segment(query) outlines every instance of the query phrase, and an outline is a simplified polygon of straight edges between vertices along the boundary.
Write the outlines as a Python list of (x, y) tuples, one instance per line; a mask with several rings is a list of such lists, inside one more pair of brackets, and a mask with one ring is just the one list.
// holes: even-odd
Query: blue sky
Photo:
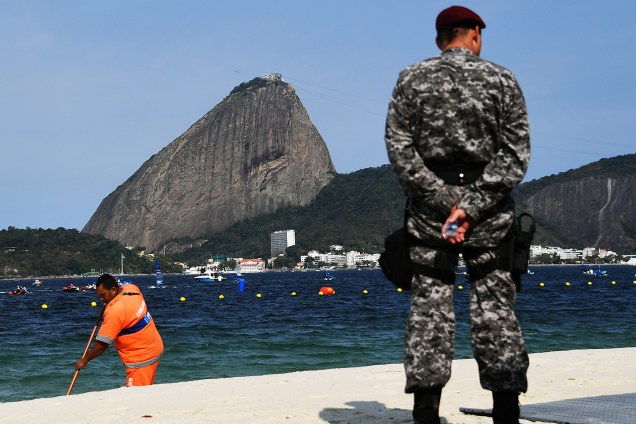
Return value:
[(600, 159), (635, 152), (636, 114), (636, 55), (636, 2), (630, 0), (592, 1), (556, 0), (501, 0), (460, 2), (412, 0), (230, 1), (96, 0), (0, 0), (0, 97), (0, 228), (83, 228), (101, 201), (150, 158), (216, 105), (237, 85), (265, 73), (278, 72), (293, 85), (328, 147), (338, 172), (345, 173), (388, 163), (383, 138), (387, 102), (400, 69), (438, 52), (434, 42), (434, 20), (440, 9), (457, 3), (474, 9), (486, 22), (482, 56), (515, 72), (528, 103), (532, 138), (532, 158), (526, 181), (572, 169)]

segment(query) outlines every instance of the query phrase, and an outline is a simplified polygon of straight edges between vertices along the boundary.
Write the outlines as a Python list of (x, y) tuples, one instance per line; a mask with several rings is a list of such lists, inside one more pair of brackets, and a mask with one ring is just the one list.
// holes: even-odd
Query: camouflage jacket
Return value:
[[(386, 124), (385, 139), (390, 162), (399, 182), (412, 201), (408, 223), (409, 232), (427, 242), (447, 243), (441, 239), (441, 227), (455, 203), (477, 221), (464, 244), (470, 246), (495, 246), (504, 236), (512, 221), (514, 207), (510, 194), (513, 189), (522, 179), (527, 169), (530, 153), (530, 141), (526, 107), (522, 92), (513, 74), (504, 68), (485, 60), (463, 48), (451, 48), (440, 55), (414, 64), (401, 72), (390, 101)], [(447, 184), (426, 165), (432, 163), (451, 165), (458, 162), (466, 164), (485, 163), (484, 173), (473, 183), (461, 186)]]

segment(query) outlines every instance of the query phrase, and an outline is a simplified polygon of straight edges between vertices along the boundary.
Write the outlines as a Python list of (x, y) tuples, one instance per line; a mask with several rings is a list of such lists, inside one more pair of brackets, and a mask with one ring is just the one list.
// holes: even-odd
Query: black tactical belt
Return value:
[(458, 185), (460, 186), (470, 184), (477, 180), (483, 173), (486, 163), (446, 163), (426, 162), (427, 167), (448, 185)]

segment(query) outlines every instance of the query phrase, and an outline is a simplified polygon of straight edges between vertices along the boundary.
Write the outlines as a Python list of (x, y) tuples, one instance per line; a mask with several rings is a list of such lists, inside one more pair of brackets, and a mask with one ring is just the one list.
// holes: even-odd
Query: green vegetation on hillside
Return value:
[[(209, 236), (206, 242), (198, 247), (175, 255), (178, 259), (194, 263), (201, 263), (214, 254), (223, 253), (229, 256), (254, 257), (269, 257), (269, 234), (275, 230), (295, 229), (297, 248), (305, 252), (310, 249), (326, 251), (331, 244), (343, 245), (345, 249), (376, 253), (382, 250), (385, 236), (402, 224), (404, 196), (388, 164), (380, 167), (364, 169), (350, 174), (338, 174), (308, 206), (280, 210), (275, 213), (235, 224), (226, 230)], [(636, 174), (636, 153), (601, 160), (580, 168), (521, 184), (513, 193), (521, 211), (526, 198), (549, 185), (595, 177), (620, 176)], [(535, 239), (537, 243), (575, 247), (579, 244), (576, 240), (564, 240), (548, 222), (537, 222), (539, 228)]]
[[(529, 198), (540, 191), (548, 187), (564, 183), (577, 182), (587, 179), (598, 178), (618, 178), (631, 175), (636, 175), (636, 153), (609, 158), (605, 158), (593, 163), (574, 169), (521, 184), (513, 193), (518, 209), (523, 211)], [(537, 232), (534, 239), (535, 244), (558, 246), (566, 246), (574, 248), (581, 248), (587, 246), (585, 242), (564, 237), (560, 229), (548, 220), (535, 217), (537, 225)], [(625, 223), (621, 223), (627, 236), (635, 238), (636, 229)]]
[(309, 205), (280, 210), (275, 213), (235, 224), (226, 230), (209, 236), (208, 241), (201, 246), (173, 256), (178, 259), (190, 263), (201, 263), (212, 255), (220, 253), (235, 257), (270, 257), (270, 233), (279, 230), (294, 229), (296, 234), (296, 247), (305, 252), (311, 249), (326, 251), (330, 245), (343, 245), (345, 249), (377, 254), (383, 249), (384, 237), (400, 226), (403, 218), (404, 195), (388, 165), (375, 168), (368, 168), (349, 174), (339, 174), (327, 185)]
[(548, 186), (573, 181), (578, 181), (589, 178), (616, 178), (627, 175), (636, 175), (636, 154), (628, 154), (609, 158), (605, 158), (598, 161), (581, 167), (557, 174), (544, 177), (522, 184), (514, 191), (514, 198), (522, 203), (530, 196)]
[[(5, 230), (0, 230), (0, 278), (58, 275), (79, 275), (92, 271), (118, 273), (121, 265), (121, 255), (125, 255), (124, 264), (124, 272), (132, 274), (154, 272), (154, 262), (139, 256), (140, 248), (132, 251), (127, 249), (118, 242), (107, 239), (100, 235), (94, 235), (82, 233), (77, 230), (60, 228), (56, 229), (19, 229), (11, 227)], [(162, 267), (166, 273), (174, 269), (165, 258), (159, 258)]]
[[(225, 231), (209, 235), (206, 241), (176, 240), (167, 244), (173, 258), (194, 265), (200, 265), (213, 255), (225, 255), (229, 257), (252, 257), (267, 258), (270, 254), (270, 235), (273, 231), (291, 229), (296, 231), (296, 246), (288, 251), (289, 259), (296, 260), (310, 249), (325, 251), (332, 245), (342, 245), (347, 250), (374, 253), (382, 251), (385, 237), (402, 224), (404, 195), (389, 166), (385, 165), (346, 174), (338, 174), (308, 206), (282, 209), (274, 213), (234, 224)], [(20, 230), (9, 226), (9, 230), (0, 230), (0, 278), (23, 276), (62, 275), (80, 274), (94, 270), (101, 272), (119, 272), (120, 254), (126, 255), (124, 267), (127, 273), (154, 273), (154, 262), (136, 255), (142, 248), (131, 252), (118, 243), (102, 237), (59, 228), (55, 230), (30, 229)], [(577, 169), (521, 184), (513, 193), (521, 210), (525, 199), (549, 185), (595, 177), (618, 177), (636, 174), (636, 153), (602, 160)], [(549, 222), (537, 221), (538, 227), (535, 243), (576, 247), (578, 240), (563, 240)], [(163, 272), (180, 272), (181, 268), (171, 265), (172, 258), (159, 257)], [(636, 232), (636, 226), (624, 224), (626, 233), (631, 236)]]

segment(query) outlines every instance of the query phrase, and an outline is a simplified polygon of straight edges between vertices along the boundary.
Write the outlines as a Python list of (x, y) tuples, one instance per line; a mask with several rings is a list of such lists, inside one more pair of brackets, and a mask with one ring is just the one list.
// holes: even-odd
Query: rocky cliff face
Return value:
[(624, 253), (636, 252), (636, 175), (627, 175), (620, 177), (595, 177), (549, 185), (528, 197), (525, 201), (525, 206), (535, 217), (540, 226), (548, 230), (561, 240), (580, 243), (586, 246), (593, 246), (615, 250)]
[(335, 174), (335, 169), (324, 141), (310, 120), (293, 87), (282, 80), (278, 74), (254, 79), (237, 87), (219, 104), (193, 125), (183, 134), (147, 161), (130, 178), (104, 199), (82, 231), (99, 234), (133, 246), (145, 246), (150, 252), (160, 248), (166, 241), (177, 238), (196, 238), (222, 230), (238, 221), (273, 212), (282, 207), (307, 205)]

